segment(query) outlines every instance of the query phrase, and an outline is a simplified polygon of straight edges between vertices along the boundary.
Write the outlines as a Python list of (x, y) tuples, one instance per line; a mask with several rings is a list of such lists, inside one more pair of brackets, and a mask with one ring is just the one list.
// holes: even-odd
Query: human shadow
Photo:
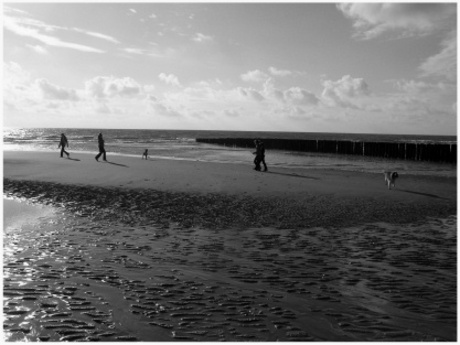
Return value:
[(80, 159), (72, 158), (68, 157), (69, 160), (76, 161), (82, 161)]
[(426, 193), (412, 191), (399, 189), (395, 189), (396, 191), (401, 192), (413, 194), (429, 197), (434, 198), (442, 199), (446, 199), (447, 198), (441, 197), (437, 195)]
[(281, 175), (285, 176), (294, 177), (302, 178), (316, 180), (321, 180), (318, 178), (309, 176), (294, 174), (284, 173), (278, 172), (268, 171), (265, 173)]
[(128, 168), (129, 166), (123, 164), (107, 161), (104, 162), (107, 163), (114, 165)]

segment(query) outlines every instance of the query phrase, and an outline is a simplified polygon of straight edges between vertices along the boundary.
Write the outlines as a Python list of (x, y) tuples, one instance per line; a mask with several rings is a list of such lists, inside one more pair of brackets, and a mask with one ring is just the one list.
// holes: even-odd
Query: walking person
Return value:
[(103, 156), (103, 160), (106, 161), (106, 153), (104, 145), (104, 140), (102, 134), (103, 133), (99, 133), (98, 137), (98, 141), (99, 153), (95, 158), (97, 162), (99, 158), (102, 154)]
[(259, 171), (261, 170), (260, 165), (260, 151), (259, 142), (256, 138), (256, 140), (254, 140), (254, 145), (255, 143), (256, 151), (252, 153), (255, 154), (254, 162), (255, 166), (254, 170)]
[(259, 154), (260, 155), (259, 160), (259, 171), (260, 169), (260, 163), (262, 163), (264, 167), (264, 172), (268, 170), (267, 167), (265, 160), (265, 149), (263, 141), (259, 140), (258, 142)]
[(58, 146), (58, 148), (61, 148), (60, 157), (63, 158), (63, 156), (64, 152), (67, 156), (68, 159), (70, 155), (69, 154), (66, 150), (65, 152), (65, 147), (69, 147), (68, 139), (66, 137), (64, 133), (62, 133), (61, 136), (60, 142)]

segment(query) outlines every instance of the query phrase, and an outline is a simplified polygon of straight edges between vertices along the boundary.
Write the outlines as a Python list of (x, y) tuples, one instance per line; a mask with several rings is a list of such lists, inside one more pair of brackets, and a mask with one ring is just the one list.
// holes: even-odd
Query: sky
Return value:
[(27, 3), (11, 1), (3, 3), (3, 125), (9, 127), (172, 129), (322, 132), (457, 135), (457, 3), (373, 3), (208, 3), (175, 3), (113, 2), (91, 3), (39, 2)]

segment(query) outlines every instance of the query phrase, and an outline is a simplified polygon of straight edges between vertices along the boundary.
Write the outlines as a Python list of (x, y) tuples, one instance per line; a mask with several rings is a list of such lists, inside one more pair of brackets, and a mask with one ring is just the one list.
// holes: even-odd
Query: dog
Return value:
[(147, 160), (149, 156), (148, 151), (148, 149), (145, 149), (144, 154), (143, 152), (142, 159), (146, 158), (145, 159)]
[(384, 172), (385, 184), (387, 185), (388, 189), (391, 189), (391, 186), (395, 187), (395, 184), (396, 180), (398, 177), (399, 176), (397, 172)]

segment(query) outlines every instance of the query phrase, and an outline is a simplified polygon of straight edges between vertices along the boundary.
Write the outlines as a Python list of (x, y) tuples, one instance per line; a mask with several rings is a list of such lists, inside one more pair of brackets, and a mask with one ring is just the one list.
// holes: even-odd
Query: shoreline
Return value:
[[(440, 177), (403, 175), (397, 182), (396, 189), (388, 190), (384, 184), (383, 177), (375, 174), (330, 170), (312, 170), (273, 168), (266, 173), (253, 171), (251, 164), (232, 164), (230, 170), (228, 164), (167, 160), (144, 160), (120, 156), (110, 157), (107, 163), (93, 161), (93, 157), (86, 154), (72, 154), (71, 159), (59, 158), (57, 153), (5, 151), (4, 156), (4, 191), (32, 198), (39, 196), (46, 202), (52, 201), (72, 205), (77, 199), (81, 208), (116, 209), (118, 214), (133, 213), (145, 218), (157, 219), (158, 214), (166, 213), (170, 219), (184, 226), (238, 227), (271, 226), (279, 228), (326, 226), (342, 227), (373, 222), (404, 223), (423, 222), (428, 217), (446, 217), (456, 214), (456, 179)], [(132, 210), (122, 206), (122, 200), (131, 200)]]
[(271, 173), (257, 173), (249, 165), (231, 165), (170, 161), (151, 161), (113, 157), (112, 164), (95, 162), (93, 157), (75, 156), (78, 161), (57, 158), (55, 154), (23, 153), (5, 156), (4, 199), (19, 197), (19, 205), (4, 205), (4, 216), (8, 217), (4, 231), (4, 336), (9, 341), (267, 341), (456, 341), (456, 316), (456, 183), (453, 179), (406, 176), (396, 190), (386, 190), (383, 180), (369, 174), (351, 174), (344, 172), (275, 170)]

